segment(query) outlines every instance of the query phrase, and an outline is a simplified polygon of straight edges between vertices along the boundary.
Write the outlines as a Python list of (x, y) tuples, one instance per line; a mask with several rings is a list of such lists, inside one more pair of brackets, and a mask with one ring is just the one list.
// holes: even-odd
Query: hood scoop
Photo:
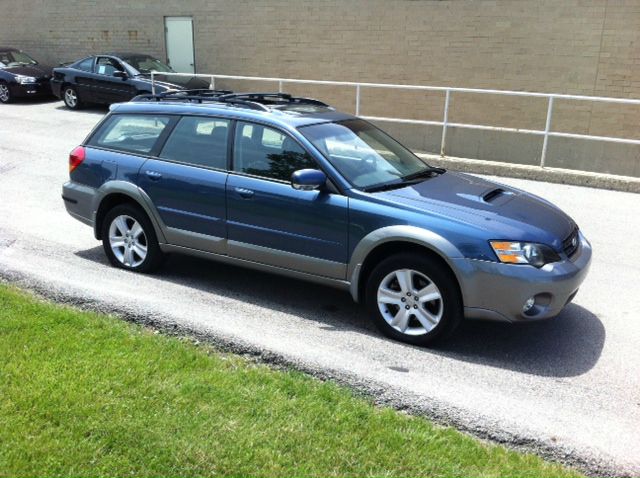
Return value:
[(491, 203), (492, 201), (505, 194), (509, 194), (504, 189), (500, 188), (496, 188), (489, 191), (482, 196), (482, 200), (487, 203)]

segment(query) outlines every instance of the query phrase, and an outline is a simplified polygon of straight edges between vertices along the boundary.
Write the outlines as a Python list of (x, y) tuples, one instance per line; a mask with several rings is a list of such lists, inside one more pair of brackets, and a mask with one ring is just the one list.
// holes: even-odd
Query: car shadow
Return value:
[(55, 109), (63, 111), (70, 113), (81, 113), (97, 115), (104, 116), (109, 110), (109, 105), (89, 105), (85, 106), (80, 109), (76, 110), (72, 110), (65, 106), (65, 105), (62, 101), (61, 104), (55, 107)]
[[(597, 316), (581, 306), (570, 303), (557, 318), (545, 321), (517, 324), (481, 321), (464, 321), (455, 335), (443, 343), (431, 348), (420, 348), (404, 344), (399, 345), (458, 360), (534, 375), (562, 378), (581, 375), (593, 368), (601, 355), (606, 336), (605, 328)], [(381, 336), (362, 307), (355, 303), (347, 292), (277, 275), (172, 253), (156, 276), (162, 280), (249, 303), (318, 323), (321, 328), (328, 331), (350, 331), (376, 337)], [(75, 252), (78, 257), (105, 265), (110, 266), (101, 246)]]

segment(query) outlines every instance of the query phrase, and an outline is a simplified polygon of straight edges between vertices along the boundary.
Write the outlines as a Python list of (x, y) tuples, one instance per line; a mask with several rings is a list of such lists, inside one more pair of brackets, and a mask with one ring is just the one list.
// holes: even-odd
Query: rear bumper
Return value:
[(72, 182), (68, 182), (63, 185), (62, 196), (67, 212), (76, 219), (85, 224), (93, 227), (95, 220), (95, 216), (92, 207), (94, 197), (96, 193), (96, 189), (88, 186)]
[(62, 99), (62, 81), (61, 81), (53, 79), (50, 82), (50, 87), (51, 93), (55, 96), (60, 99)]
[[(484, 319), (512, 322), (525, 322), (556, 317), (574, 297), (587, 274), (591, 263), (592, 249), (587, 240), (580, 234), (580, 247), (571, 259), (567, 258), (560, 262), (549, 264), (539, 269), (526, 265), (515, 265), (467, 259), (453, 259), (460, 280), (465, 308), (465, 318)], [(535, 304), (528, 312), (523, 312), (523, 305), (532, 296), (535, 300)]]

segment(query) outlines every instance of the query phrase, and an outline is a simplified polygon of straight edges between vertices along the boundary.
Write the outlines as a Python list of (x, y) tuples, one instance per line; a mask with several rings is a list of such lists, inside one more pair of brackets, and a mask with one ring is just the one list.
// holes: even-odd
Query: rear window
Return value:
[(90, 72), (92, 71), (93, 63), (93, 58), (91, 57), (83, 60), (76, 65), (76, 68), (83, 71)]
[(110, 149), (141, 154), (147, 154), (151, 152), (156, 144), (160, 136), (171, 120), (169, 116), (147, 115), (112, 115), (99, 129), (92, 137), (88, 144), (94, 146)]

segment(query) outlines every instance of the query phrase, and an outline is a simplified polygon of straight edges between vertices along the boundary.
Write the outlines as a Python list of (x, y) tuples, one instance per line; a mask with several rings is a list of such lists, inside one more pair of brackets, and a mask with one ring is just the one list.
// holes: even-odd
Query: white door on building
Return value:
[(193, 36), (193, 22), (192, 17), (165, 17), (165, 31), (167, 58), (168, 63), (176, 72), (185, 73), (195, 73), (194, 45)]

